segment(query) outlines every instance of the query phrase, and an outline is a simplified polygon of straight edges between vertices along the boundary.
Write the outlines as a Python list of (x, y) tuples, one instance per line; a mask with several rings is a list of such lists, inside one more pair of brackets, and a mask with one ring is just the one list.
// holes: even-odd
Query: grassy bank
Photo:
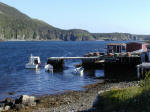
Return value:
[(99, 94), (98, 98), (98, 102), (96, 106), (96, 109), (97, 111), (110, 112), (114, 111), (117, 112), (150, 112), (150, 73), (149, 71), (146, 75), (145, 79), (140, 81), (139, 85), (137, 86), (130, 87), (122, 89), (118, 88), (113, 88), (112, 90), (104, 92)]

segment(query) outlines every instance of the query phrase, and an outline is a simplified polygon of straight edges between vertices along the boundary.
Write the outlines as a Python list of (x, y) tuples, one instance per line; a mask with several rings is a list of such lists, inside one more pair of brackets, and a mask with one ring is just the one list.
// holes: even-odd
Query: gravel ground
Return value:
[(92, 108), (93, 103), (96, 98), (98, 91), (104, 91), (113, 88), (126, 88), (131, 86), (135, 86), (139, 83), (136, 81), (132, 81), (134, 82), (128, 82), (110, 83), (100, 83), (92, 84), (84, 87), (87, 88), (85, 91), (68, 91), (62, 94), (54, 95), (45, 96), (39, 97), (39, 103), (36, 107), (27, 109), (27, 111), (40, 112), (73, 112), (86, 111), (91, 108)]

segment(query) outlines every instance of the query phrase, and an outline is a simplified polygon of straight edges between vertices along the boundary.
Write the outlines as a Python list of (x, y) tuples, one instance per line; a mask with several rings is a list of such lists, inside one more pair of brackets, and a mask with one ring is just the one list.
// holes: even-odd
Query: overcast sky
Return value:
[(97, 32), (101, 33), (106, 32), (106, 33), (111, 32), (124, 32), (136, 34), (150, 34), (150, 0), (0, 0), (2, 2), (12, 6), (16, 8), (22, 12), (33, 18), (36, 18), (44, 21), (48, 23), (53, 26), (63, 29), (83, 29), (87, 30), (91, 32)]

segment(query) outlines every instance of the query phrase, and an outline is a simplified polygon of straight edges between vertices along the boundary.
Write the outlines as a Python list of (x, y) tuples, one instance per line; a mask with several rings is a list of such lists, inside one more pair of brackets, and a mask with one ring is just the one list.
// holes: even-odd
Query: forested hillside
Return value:
[(0, 40), (53, 40), (72, 41), (77, 41), (96, 40), (128, 40), (135, 39), (133, 40), (144, 38), (149, 39), (150, 36), (136, 35), (134, 35), (126, 33), (90, 33), (87, 31), (78, 29), (66, 30), (59, 29), (52, 26), (48, 24), (43, 21), (35, 19), (33, 19), (26, 15), (22, 13), (16, 9), (12, 7), (7, 5), (0, 2)]

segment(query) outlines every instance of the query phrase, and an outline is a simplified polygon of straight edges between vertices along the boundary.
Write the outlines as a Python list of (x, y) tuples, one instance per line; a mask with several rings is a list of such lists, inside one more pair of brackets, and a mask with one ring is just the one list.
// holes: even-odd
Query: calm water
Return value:
[[(82, 86), (89, 84), (90, 84), (97, 81), (95, 77), (103, 76), (103, 72), (102, 70), (98, 70), (94, 72), (91, 73), (87, 72), (82, 76), (73, 74), (74, 65), (81, 62), (79, 61), (81, 60), (69, 60), (65, 61), (65, 69), (63, 72), (53, 73), (55, 74), (46, 73), (44, 70), (44, 64), (45, 64), (48, 57), (55, 56), (82, 56), (86, 53), (94, 51), (103, 51), (107, 50), (105, 48), (106, 42), (102, 41), (96, 41), (94, 42), (1, 42), (0, 45), (0, 99), (3, 99), (7, 97), (14, 97), (18, 96), (22, 94), (27, 94), (32, 95), (30, 94), (39, 95), (52, 94), (60, 92), (63, 92), (67, 90), (78, 90), (82, 89)], [(31, 53), (36, 56), (40, 56), (43, 65), (40, 70), (33, 70), (25, 69), (24, 67), (27, 62), (29, 57)], [(8, 92), (15, 92), (15, 94), (10, 96)]]

